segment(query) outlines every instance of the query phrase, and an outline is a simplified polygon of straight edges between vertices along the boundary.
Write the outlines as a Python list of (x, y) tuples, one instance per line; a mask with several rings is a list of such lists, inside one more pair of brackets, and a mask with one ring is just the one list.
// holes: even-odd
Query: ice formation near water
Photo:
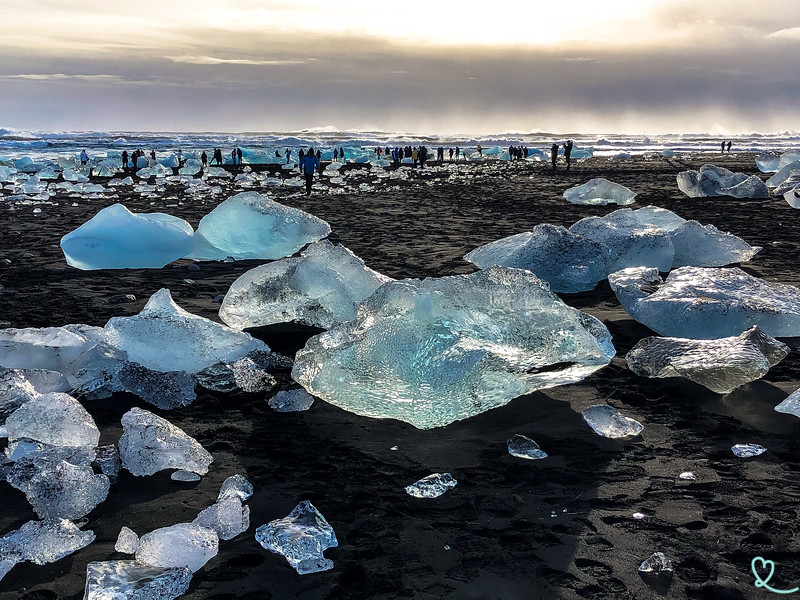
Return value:
[(593, 289), (599, 281), (607, 277), (611, 250), (605, 245), (569, 231), (565, 227), (548, 224), (534, 226), (533, 231), (514, 235), (480, 246), (463, 257), (483, 270), (494, 265), (523, 269), (527, 269), (543, 280), (548, 282), (552, 291), (562, 293), (570, 293)]
[(323, 551), (339, 545), (333, 529), (318, 510), (308, 501), (301, 501), (286, 518), (274, 520), (256, 529), (255, 538), (261, 546), (270, 551), (284, 556), (295, 570), (300, 574), (314, 573), (331, 569), (334, 565), (333, 561), (324, 557)]
[(457, 482), (450, 473), (434, 473), (423, 478), (409, 485), (404, 488), (407, 494), (419, 498), (437, 498), (456, 486)]
[(190, 253), (193, 246), (193, 230), (189, 222), (164, 213), (134, 214), (121, 204), (115, 204), (101, 210), (91, 219), (73, 231), (62, 237), (60, 244), (69, 265), (83, 270), (104, 269), (153, 268), (157, 269)]
[(757, 325), (737, 336), (708, 340), (695, 340), (683, 338), (670, 338), (648, 337), (640, 340), (626, 356), (627, 365), (636, 374), (648, 377), (683, 377), (706, 387), (717, 393), (726, 394), (741, 386), (764, 376), (770, 368), (782, 360), (789, 352), (788, 346), (761, 332)]
[(179, 469), (205, 475), (214, 458), (195, 439), (189, 436), (182, 430), (164, 419), (145, 410), (135, 407), (122, 416), (123, 434), (119, 441), (119, 449), (123, 467), (138, 476), (151, 475), (163, 469)]
[(619, 411), (612, 407), (607, 405), (594, 405), (582, 410), (582, 416), (587, 423), (599, 436), (610, 438), (619, 438), (632, 437), (640, 434), (644, 428), (641, 423), (631, 418), (622, 415)]
[(188, 589), (192, 576), (192, 571), (185, 567), (166, 568), (149, 566), (133, 560), (88, 562), (85, 588), (83, 600), (172, 600), (184, 594)]
[(672, 271), (664, 282), (655, 268), (637, 267), (622, 270), (609, 276), (609, 282), (618, 299), (630, 316), (661, 335), (697, 339), (709, 339), (734, 336), (756, 324), (763, 332), (774, 337), (800, 337), (800, 290), (792, 286), (769, 282), (752, 276), (737, 268), (722, 268), (682, 267)]
[(67, 519), (52, 519), (41, 521), (28, 521), (17, 530), (11, 532), (0, 538), (0, 580), (17, 563), (28, 561), (40, 565), (56, 561), (94, 542), (95, 536), (92, 531), (81, 531), (77, 525)]
[(631, 205), (635, 200), (636, 193), (621, 185), (610, 181), (604, 178), (594, 178), (583, 184), (573, 187), (567, 190), (563, 193), (563, 197), (569, 202), (573, 204), (600, 205), (614, 204), (621, 205)]
[(314, 398), (303, 389), (295, 389), (291, 390), (279, 391), (276, 395), (269, 399), (268, 404), (272, 409), (278, 412), (296, 412), (308, 410), (314, 404)]
[(708, 267), (724, 266), (733, 263), (746, 262), (752, 259), (762, 248), (758, 246), (751, 246), (740, 238), (729, 233), (721, 231), (711, 224), (704, 226), (694, 220), (686, 222), (670, 234), (674, 248), (673, 268), (685, 266)]
[(769, 197), (769, 193), (765, 184), (756, 176), (749, 176), (743, 173), (735, 173), (727, 169), (708, 164), (702, 166), (699, 171), (683, 171), (676, 176), (679, 189), (690, 198), (728, 196), (739, 198), (751, 198), (756, 199)]
[(297, 354), (291, 376), (310, 393), (340, 407), (364, 416), (401, 419), (419, 428), (437, 427), (487, 411), (534, 390), (578, 381), (608, 363), (615, 353), (608, 331), (600, 321), (563, 303), (544, 283), (528, 271), (496, 267), (471, 274), (421, 280), (410, 279), (387, 283), (360, 305), (357, 318), (314, 337)]
[(167, 527), (160, 528), (141, 536), (139, 547), (135, 554), (136, 560), (143, 564), (155, 567), (168, 568), (185, 567), (195, 572), (201, 568), (218, 553), (219, 539), (215, 531), (199, 525), (187, 523), (180, 523)]
[(244, 192), (227, 199), (201, 219), (194, 237), (194, 249), (189, 257), (201, 260), (223, 260), (229, 256), (235, 259), (279, 259), (293, 254), (309, 243), (322, 239), (332, 231), (325, 221), (298, 209), (285, 206), (257, 192)]
[(800, 390), (797, 390), (791, 394), (784, 400), (774, 408), (775, 411), (786, 414), (790, 414), (800, 418)]
[(363, 261), (343, 246), (333, 244), (325, 239), (312, 244), (297, 257), (287, 258), (254, 268), (240, 276), (231, 286), (222, 303), (219, 314), (223, 322), (236, 329), (241, 329), (291, 321), (327, 329), (335, 324), (354, 319), (357, 306), (380, 286), (391, 279), (366, 267)]
[(578, 221), (569, 228), (569, 232), (608, 246), (611, 253), (608, 265), (608, 273), (632, 266), (644, 266), (655, 267), (662, 271), (667, 271), (671, 268), (674, 255), (674, 249), (669, 233), (662, 229), (644, 224), (631, 209), (625, 208), (614, 211), (603, 217), (587, 217)]
[(109, 344), (128, 353), (129, 360), (158, 371), (183, 371), (194, 373), (215, 363), (234, 361), (255, 350), (270, 350), (265, 344), (249, 335), (183, 310), (173, 301), (169, 290), (163, 288), (152, 296), (139, 314), (129, 317), (112, 317), (104, 327)]
[(542, 459), (547, 458), (547, 454), (543, 452), (535, 441), (521, 434), (516, 434), (507, 441), (508, 451), (510, 455), (521, 458), (528, 459)]

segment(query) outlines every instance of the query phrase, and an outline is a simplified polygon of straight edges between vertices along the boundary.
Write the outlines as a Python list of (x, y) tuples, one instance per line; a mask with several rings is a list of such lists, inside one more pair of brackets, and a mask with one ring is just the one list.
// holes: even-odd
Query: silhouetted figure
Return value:
[(551, 147), (551, 170), (554, 171), (556, 170), (556, 163), (558, 155), (558, 151), (559, 147), (555, 142)]
[(481, 145), (479, 143), (477, 146), (477, 150), (480, 156), (482, 156), (482, 150), (483, 150)]
[(86, 165), (89, 159), (88, 155), (85, 149), (81, 151), (80, 156), (81, 165)]
[(455, 152), (456, 162), (458, 162), (460, 157), (460, 149), (458, 146), (455, 148)]
[(724, 155), (725, 152), (726, 142), (724, 139), (721, 143), (721, 151)]
[(727, 143), (727, 151), (729, 155), (731, 151), (732, 142), (729, 140)]
[(290, 149), (287, 148), (285, 152), (286, 162), (286, 164), (289, 164), (291, 156), (291, 152)]
[(453, 148), (449, 148), (449, 160), (451, 163), (453, 159), (453, 155), (454, 151)]
[(571, 154), (573, 146), (572, 140), (568, 140), (564, 146), (566, 163), (567, 165), (567, 172), (569, 172), (571, 164)]
[(333, 161), (336, 162), (338, 161), (338, 149), (335, 148), (333, 154)]
[(177, 153), (177, 158), (179, 165), (179, 167), (182, 167), (184, 163), (182, 149), (179, 149)]
[(243, 152), (241, 148), (237, 148), (236, 153), (237, 153), (238, 163), (240, 165), (242, 164)]
[(300, 158), (300, 171), (304, 176), (307, 196), (311, 194), (313, 176), (315, 172), (320, 166), (320, 162), (314, 152), (313, 148), (309, 148), (308, 154)]
[(342, 162), (344, 163), (345, 161), (345, 155), (344, 150), (341, 146), (339, 150), (339, 155)]
[(151, 153), (150, 154), (151, 158), (155, 163), (156, 159), (156, 154), (154, 149), (151, 149)]
[(280, 158), (281, 156), (280, 152), (277, 149), (275, 152), (275, 156), (276, 158)]
[(427, 160), (428, 152), (427, 148), (425, 146), (421, 146), (419, 150), (419, 153), (420, 167), (424, 168)]
[(128, 167), (128, 160), (129, 156), (127, 150), (122, 151), (122, 163), (123, 169), (127, 169)]
[(305, 153), (303, 149), (300, 149), (298, 153), (298, 161), (301, 163), (305, 155)]
[(204, 169), (207, 165), (208, 159), (207, 155), (205, 151), (203, 151), (200, 156), (201, 160), (201, 165)]

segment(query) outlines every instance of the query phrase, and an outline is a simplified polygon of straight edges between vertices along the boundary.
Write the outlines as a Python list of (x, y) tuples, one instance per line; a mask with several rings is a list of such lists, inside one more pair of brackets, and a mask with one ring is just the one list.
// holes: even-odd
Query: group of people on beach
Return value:
[(725, 154), (727, 147), (727, 153), (730, 154), (731, 150), (732, 143), (729, 139), (728, 141), (724, 140), (721, 143), (721, 150), (722, 154)]
[[(573, 140), (568, 140), (563, 144), (564, 150), (564, 155), (566, 162), (566, 171), (569, 172), (571, 165), (571, 154), (573, 147)], [(551, 147), (551, 169), (554, 173), (556, 170), (556, 166), (559, 150), (559, 145), (555, 142)]]

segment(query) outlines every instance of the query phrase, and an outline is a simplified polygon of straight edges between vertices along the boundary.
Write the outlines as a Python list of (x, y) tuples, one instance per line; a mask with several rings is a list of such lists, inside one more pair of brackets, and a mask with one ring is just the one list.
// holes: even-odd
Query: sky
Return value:
[(723, 134), (800, 131), (800, 0), (640, 0), (496, 1), (282, 0), (144, 0), (113, 2), (106, 0), (0, 0), (3, 28), (0, 38), (0, 127), (30, 130), (277, 132), (319, 128), (477, 134), (516, 132), (640, 133), (703, 132)]

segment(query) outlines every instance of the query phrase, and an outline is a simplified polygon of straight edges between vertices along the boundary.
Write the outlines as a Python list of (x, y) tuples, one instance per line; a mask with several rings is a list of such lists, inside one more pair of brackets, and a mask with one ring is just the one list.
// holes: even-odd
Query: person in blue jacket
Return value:
[(309, 148), (308, 153), (301, 159), (299, 164), (301, 173), (304, 175), (307, 195), (311, 195), (312, 182), (315, 171), (319, 168), (321, 164), (320, 161), (315, 154), (313, 148)]

